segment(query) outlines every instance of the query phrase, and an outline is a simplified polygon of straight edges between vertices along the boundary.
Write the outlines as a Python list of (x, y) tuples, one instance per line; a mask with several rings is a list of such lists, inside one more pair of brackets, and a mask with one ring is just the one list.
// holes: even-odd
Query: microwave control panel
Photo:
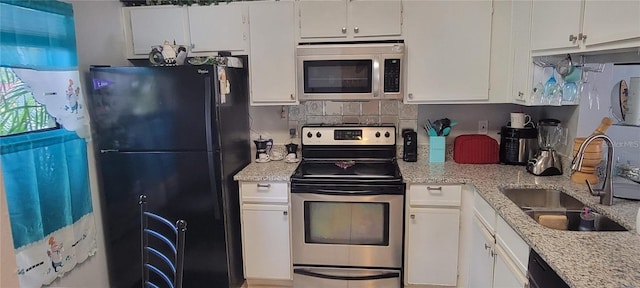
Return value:
[(400, 93), (400, 76), (401, 70), (400, 59), (384, 59), (384, 93)]

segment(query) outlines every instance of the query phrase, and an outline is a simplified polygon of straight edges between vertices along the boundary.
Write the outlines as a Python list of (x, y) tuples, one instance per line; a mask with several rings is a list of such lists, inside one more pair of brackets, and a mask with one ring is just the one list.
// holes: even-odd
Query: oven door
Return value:
[(294, 265), (322, 265), (335, 266), (400, 268), (402, 264), (402, 257), (404, 185), (357, 186), (353, 185), (333, 185), (311, 189), (307, 192), (292, 189), (291, 199), (292, 203), (293, 255)]
[(300, 100), (362, 100), (379, 98), (380, 94), (380, 74), (381, 69), (378, 57), (375, 55), (321, 55), (317, 56), (298, 56), (298, 93)]

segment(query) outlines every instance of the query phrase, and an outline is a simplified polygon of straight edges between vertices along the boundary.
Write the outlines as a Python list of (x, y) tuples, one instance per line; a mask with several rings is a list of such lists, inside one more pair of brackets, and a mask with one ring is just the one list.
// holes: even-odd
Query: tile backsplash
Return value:
[(288, 107), (288, 115), (289, 127), (297, 127), (298, 131), (302, 125), (309, 124), (351, 124), (374, 125), (386, 124), (393, 125), (399, 128), (398, 132), (405, 128), (417, 129), (418, 109), (418, 105), (408, 105), (404, 104), (400, 101), (392, 100), (383, 101), (379, 100), (364, 102), (345, 102), (323, 101), (307, 101), (298, 105)]

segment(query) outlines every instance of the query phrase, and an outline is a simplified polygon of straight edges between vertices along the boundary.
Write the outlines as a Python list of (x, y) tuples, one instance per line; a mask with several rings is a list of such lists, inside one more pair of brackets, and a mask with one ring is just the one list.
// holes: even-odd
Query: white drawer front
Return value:
[(412, 184), (409, 189), (409, 204), (412, 206), (460, 206), (461, 198), (462, 186), (458, 185), (428, 185)]
[(526, 274), (527, 270), (530, 248), (526, 242), (520, 237), (502, 217), (497, 217), (496, 238), (496, 242), (502, 246), (521, 271)]
[(493, 235), (495, 234), (496, 220), (496, 215), (495, 211), (481, 196), (474, 192), (474, 214), (479, 218), (483, 225), (485, 225), (487, 229)]
[(263, 182), (242, 182), (240, 187), (241, 191), (241, 198), (242, 202), (261, 202), (284, 203), (288, 203), (288, 183), (284, 182), (270, 182), (267, 181)]

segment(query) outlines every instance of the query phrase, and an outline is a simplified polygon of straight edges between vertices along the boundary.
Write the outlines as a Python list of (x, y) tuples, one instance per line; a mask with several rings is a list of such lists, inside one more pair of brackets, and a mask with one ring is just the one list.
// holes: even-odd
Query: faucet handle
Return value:
[(589, 181), (590, 180), (585, 179), (585, 182), (591, 195), (595, 196), (599, 196), (601, 194), (597, 191), (594, 191)]

